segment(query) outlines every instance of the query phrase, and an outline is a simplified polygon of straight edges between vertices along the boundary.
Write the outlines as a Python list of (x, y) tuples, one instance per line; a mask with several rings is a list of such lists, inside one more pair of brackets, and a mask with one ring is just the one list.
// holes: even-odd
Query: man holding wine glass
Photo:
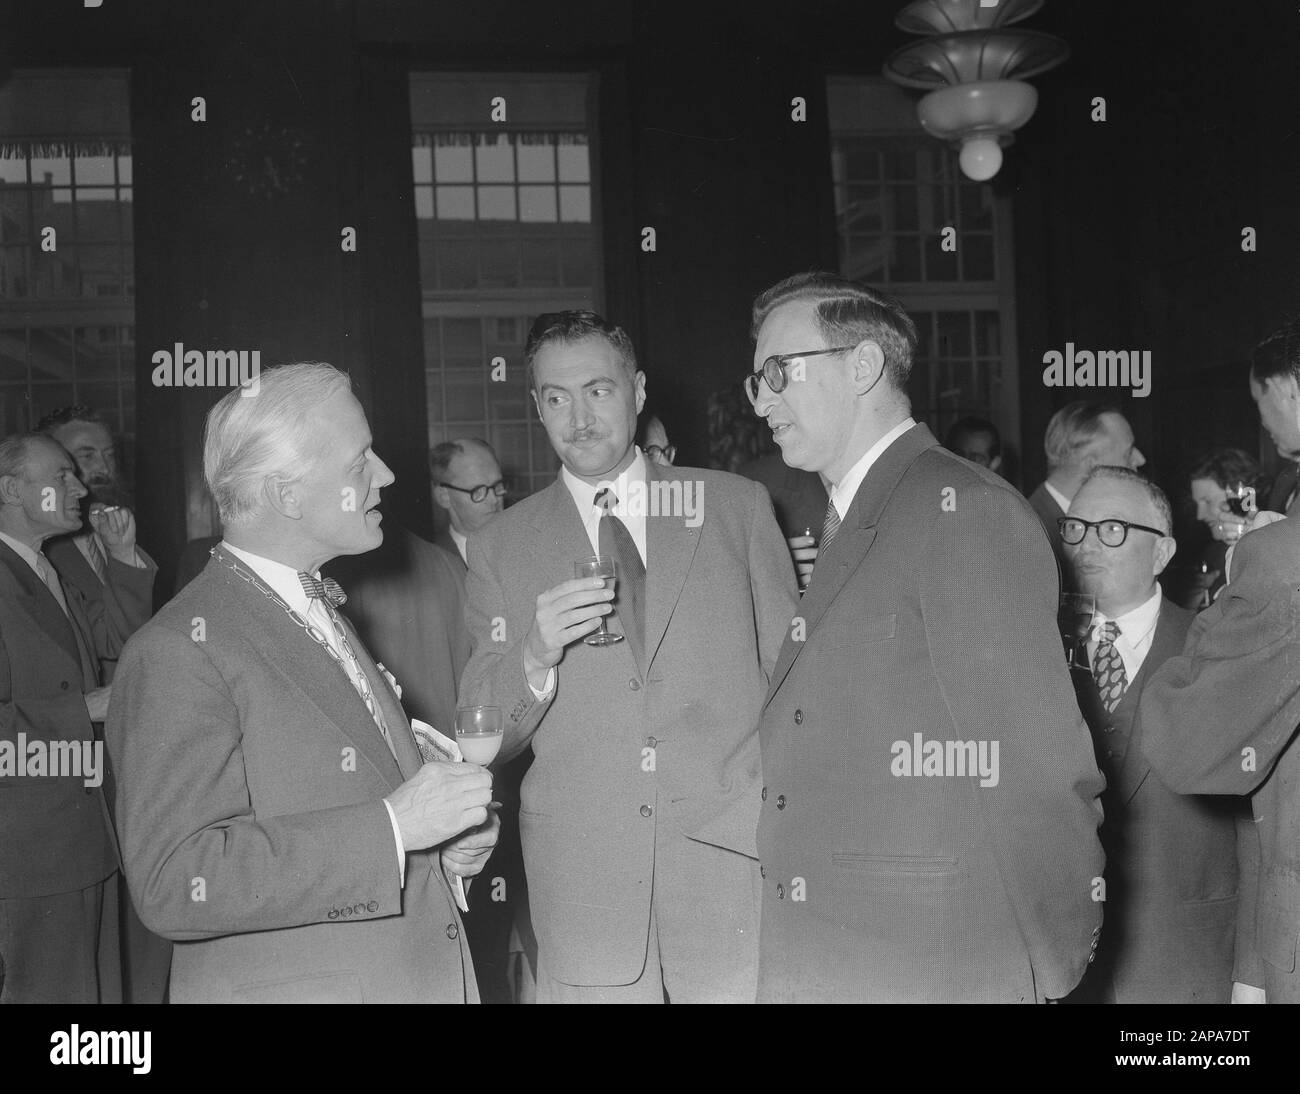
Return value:
[(462, 681), (461, 702), (498, 705), (505, 715), (503, 757), (519, 753), (531, 739), (536, 759), (522, 786), (520, 823), (538, 953), (538, 1002), (753, 1001), (756, 977), (758, 868), (754, 835), (761, 794), (756, 726), (764, 690), (796, 603), (792, 564), (763, 487), (726, 473), (653, 464), (633, 443), (646, 385), (627, 334), (589, 311), (539, 316), (525, 349), (533, 400), (563, 467), (555, 483), (503, 513), (469, 540), (469, 617), (473, 651)]

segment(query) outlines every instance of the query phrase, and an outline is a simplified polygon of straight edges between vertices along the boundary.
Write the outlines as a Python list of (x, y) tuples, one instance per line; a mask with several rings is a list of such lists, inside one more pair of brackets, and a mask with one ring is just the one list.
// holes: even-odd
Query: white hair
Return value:
[(303, 362), (269, 368), (261, 373), (256, 395), (239, 388), (226, 395), (208, 412), (204, 438), (204, 475), (225, 526), (246, 522), (263, 507), (263, 486), (269, 477), (295, 482), (310, 468), (330, 438), (318, 435), (310, 413), (339, 390), (350, 390), (352, 380), (348, 376), (325, 362)]

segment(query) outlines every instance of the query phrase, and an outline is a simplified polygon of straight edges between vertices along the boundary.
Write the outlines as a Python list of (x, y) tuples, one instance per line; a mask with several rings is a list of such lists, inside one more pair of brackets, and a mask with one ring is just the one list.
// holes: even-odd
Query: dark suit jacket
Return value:
[[(806, 625), (786, 638), (761, 720), (765, 797), (758, 831), (764, 876), (759, 1001), (1028, 1001), (1063, 997), (1079, 983), (1100, 930), (1101, 905), (1092, 898), (1093, 879), (1102, 875), (1100, 777), (1060, 651), (1055, 570), (1039, 524), (1022, 497), (998, 476), (946, 452), (923, 424), (915, 426), (887, 448), (862, 482), (833, 543), (823, 550), (798, 613)], [(901, 757), (926, 741), (998, 744), (997, 784), (982, 786), (973, 775), (902, 775)]]
[[(645, 962), (653, 875), (657, 856), (673, 854), (681, 840), (656, 840), (656, 826), (753, 858), (760, 775), (756, 722), (769, 674), (795, 605), (794, 571), (765, 492), (757, 485), (725, 472), (647, 464), (651, 481), (698, 484), (702, 522), (693, 528), (679, 515), (648, 516), (644, 666), (627, 641), (602, 649), (575, 642), (565, 650), (552, 696), (539, 704), (523, 676), (521, 644), (532, 624), (538, 594), (572, 578), (574, 561), (591, 553), (591, 545), (569, 490), (560, 479), (505, 511), (470, 538), (469, 619), (473, 652), (462, 683), (462, 702), (500, 705), (505, 715), (505, 756), (533, 741), (535, 760), (523, 783), (520, 819), (532, 917), (543, 961), (554, 978), (570, 984), (627, 984), (639, 975)], [(709, 897), (753, 906), (754, 890), (747, 882), (742, 889)], [(647, 798), (658, 803), (651, 813), (638, 811)], [(646, 769), (646, 749), (654, 750), (655, 763)]]
[(400, 704), (357, 636), (351, 640), (397, 746), (397, 760), (341, 667), (277, 606), (217, 559), (134, 636), (121, 656), (106, 735), (117, 770), (119, 830), (130, 893), (146, 927), (175, 941), (171, 985), (172, 1002), (460, 1002), (478, 999), (462, 927), (435, 851), (407, 854), (405, 888), (401, 887), (394, 833), (383, 799), (420, 768), (420, 757)]
[(442, 527), (437, 530), (433, 541), (434, 545), (451, 555), (452, 559), (461, 566), (462, 574), (466, 569), (466, 562), (462, 557), (447, 527)]
[(1300, 465), (1291, 461), (1287, 461), (1272, 485), (1267, 500), (1261, 507), (1273, 511), (1291, 514), (1293, 510), (1300, 510), (1300, 492), (1297, 488), (1300, 477)]
[(196, 538), (186, 543), (178, 560), (173, 591), (173, 595), (177, 594), (206, 569), (212, 547), (221, 541), (220, 535)]
[(1181, 651), (1194, 614), (1164, 599), (1148, 656), (1113, 713), (1107, 714), (1088, 668), (1073, 672), (1080, 705), (1092, 731), (1099, 761), (1107, 780), (1103, 841), (1107, 855), (1106, 925), (1096, 963), (1081, 988), (1102, 1001), (1126, 1003), (1227, 1003), (1231, 993), (1238, 886), (1236, 819), (1244, 804), (1240, 798), (1177, 795), (1152, 772), (1134, 721), (1144, 688), (1163, 663)]
[(1168, 660), (1143, 691), (1139, 709), (1146, 754), (1166, 785), (1181, 793), (1251, 795), (1259, 836), (1260, 859), (1255, 935), (1261, 959), (1283, 974), (1295, 972), (1300, 922), (1300, 743), (1296, 731), (1300, 721), (1300, 519), (1292, 517), (1244, 535), (1235, 548), (1229, 584), (1191, 626), (1183, 653)]
[[(82, 696), (102, 684), (98, 659), (116, 657), (127, 637), (148, 615), (155, 569), (135, 569), (109, 559), (109, 582), (97, 599), (86, 600), (72, 583), (62, 582), (71, 620), (29, 565), (7, 546), (0, 542), (0, 739), (16, 746), (20, 732), (26, 740), (91, 742), (97, 739)], [(103, 880), (119, 866), (105, 794), (110, 778), (99, 788), (86, 788), (83, 777), (0, 776), (0, 898), (34, 897), (77, 890)]]
[(781, 453), (777, 452), (751, 462), (738, 469), (739, 475), (764, 484), (770, 496), (778, 522), (786, 539), (802, 535), (806, 528), (811, 528), (814, 535), (820, 540), (828, 503), (827, 492), (819, 476), (814, 473), (786, 465)]
[(1061, 591), (1073, 591), (1075, 586), (1071, 564), (1065, 552), (1057, 519), (1066, 515), (1057, 502), (1048, 492), (1045, 483), (1038, 486), (1029, 496), (1028, 501), (1047, 533), (1052, 549), (1057, 561)]
[(372, 653), (394, 675), (402, 688), (401, 701), (408, 714), (430, 723), (447, 736), (453, 736), (458, 682), (469, 655), (469, 638), (465, 623), (465, 584), (463, 563), (402, 527), (386, 522), (383, 545), (373, 552), (333, 560), (324, 569), (342, 583), (348, 598), (343, 609)]

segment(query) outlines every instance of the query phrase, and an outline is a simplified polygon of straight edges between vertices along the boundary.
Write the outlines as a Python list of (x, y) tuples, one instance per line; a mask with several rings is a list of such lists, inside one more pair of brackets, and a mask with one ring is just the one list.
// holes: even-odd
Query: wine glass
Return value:
[(1237, 520), (1220, 522), (1220, 528), (1225, 542), (1232, 544), (1238, 541), (1243, 533), (1245, 524), (1258, 510), (1255, 487), (1239, 482), (1233, 486), (1225, 487), (1225, 504), (1227, 509)]
[[(616, 562), (608, 556), (595, 555), (582, 558), (574, 564), (576, 579), (597, 577), (607, 580), (616, 580)], [(624, 635), (610, 632), (606, 624), (606, 617), (602, 616), (597, 630), (582, 639), (587, 645), (602, 646), (611, 645), (623, 640)]]
[(496, 757), (502, 744), (503, 724), (501, 708), (493, 706), (476, 706), (457, 709), (455, 717), (455, 735), (463, 757), (468, 762), (486, 766)]
[(1066, 643), (1067, 664), (1070, 669), (1084, 667), (1079, 655), (1084, 648), (1096, 611), (1096, 600), (1093, 594), (1065, 593), (1061, 596), (1058, 617), (1061, 633)]

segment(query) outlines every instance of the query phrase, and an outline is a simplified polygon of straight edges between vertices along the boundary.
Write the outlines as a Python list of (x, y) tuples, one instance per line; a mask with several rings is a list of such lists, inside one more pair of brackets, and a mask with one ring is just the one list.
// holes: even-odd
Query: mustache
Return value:
[(608, 434), (603, 432), (588, 430), (582, 430), (570, 434), (566, 436), (566, 443), (578, 443), (583, 441), (604, 439)]

